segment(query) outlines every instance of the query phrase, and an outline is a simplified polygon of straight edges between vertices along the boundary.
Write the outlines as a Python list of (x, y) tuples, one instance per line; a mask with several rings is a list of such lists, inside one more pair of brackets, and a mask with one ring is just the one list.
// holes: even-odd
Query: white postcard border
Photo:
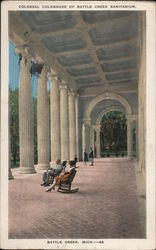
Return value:
[[(156, 107), (155, 66), (155, 4), (151, 2), (147, 2), (117, 1), (111, 2), (103, 1), (87, 2), (83, 1), (79, 2), (66, 1), (2, 1), (1, 30), (1, 77), (1, 248), (4, 249), (69, 249), (144, 249), (155, 249), (155, 218), (155, 195), (156, 197), (155, 188), (156, 178), (155, 168), (156, 162), (155, 158), (156, 146)], [(8, 167), (9, 163), (8, 156), (8, 135), (9, 137), (8, 128), (8, 94), (9, 72), (8, 62), (9, 60), (8, 33), (8, 10), (31, 10), (29, 11), (37, 10), (92, 10), (88, 7), (91, 5), (93, 10), (130, 10), (134, 11), (142, 10), (146, 10), (146, 22), (147, 26), (146, 31), (146, 97), (147, 104), (146, 121), (147, 128), (146, 133), (146, 155), (147, 175), (147, 239), (102, 239), (105, 244), (82, 244), (82, 240), (78, 240), (79, 244), (65, 244), (66, 240), (62, 239), (62, 244), (47, 244), (48, 239), (32, 240), (12, 240), (8, 239)], [(42, 5), (46, 6), (58, 5), (67, 7), (65, 8), (60, 7), (56, 9), (48, 8), (41, 8)], [(116, 6), (135, 6), (135, 8), (118, 7), (114, 8), (110, 8), (111, 5)], [(23, 8), (18, 6), (31, 6), (29, 5), (39, 6), (39, 8)], [(103, 6), (107, 6), (107, 8), (95, 8), (96, 5)], [(77, 8), (78, 4), (85, 7)]]

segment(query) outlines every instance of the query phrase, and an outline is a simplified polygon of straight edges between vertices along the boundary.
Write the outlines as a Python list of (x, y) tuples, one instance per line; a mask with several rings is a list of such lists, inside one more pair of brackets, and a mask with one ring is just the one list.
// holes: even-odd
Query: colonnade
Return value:
[[(38, 73), (38, 83), (37, 106), (37, 132), (38, 160), (37, 169), (45, 170), (52, 164), (56, 163), (56, 159), (66, 160), (73, 159), (75, 155), (79, 156), (79, 95), (74, 89), (70, 89), (65, 81), (60, 78), (54, 70), (51, 70), (51, 73), (48, 73), (44, 64), (42, 64)], [(20, 155), (20, 173), (35, 173), (36, 171), (34, 165), (34, 135), (33, 112), (32, 82), (31, 75), (31, 57), (26, 49), (20, 51), (20, 64), (19, 87), (19, 133)], [(82, 128), (82, 151), (86, 150), (89, 153), (91, 146), (94, 151), (96, 147), (96, 157), (101, 158), (100, 135), (101, 126), (99, 124), (93, 125), (91, 123), (91, 119), (83, 119)], [(132, 133), (134, 118), (132, 114), (127, 117), (127, 154), (128, 158), (132, 158), (133, 148), (132, 150), (133, 142)], [(50, 82), (50, 118), (49, 115), (49, 104), (47, 83), (49, 78)], [(51, 150), (51, 163), (49, 159), (49, 138), (50, 136)], [(49, 118), (50, 120), (50, 128), (49, 125)], [(10, 169), (9, 172), (11, 174)]]
[[(101, 153), (100, 136), (101, 125), (97, 124), (96, 125), (92, 125), (90, 120), (87, 120), (87, 122), (84, 118), (82, 125), (82, 145), (83, 153), (85, 149), (88, 153), (90, 151), (90, 147), (92, 147), (94, 151), (96, 147), (96, 158), (100, 158), (101, 157)], [(133, 115), (127, 115), (127, 156), (130, 160), (133, 156), (133, 130), (134, 126), (136, 130), (136, 156), (138, 159), (138, 128), (137, 117)], [(96, 141), (94, 137), (94, 136), (94, 132), (96, 135)]]
[[(100, 130), (101, 126), (99, 125), (93, 125), (92, 126), (91, 121), (87, 120), (89, 121), (84, 121), (82, 124), (82, 147), (83, 153), (85, 149), (88, 154), (90, 150), (90, 148), (92, 148), (94, 152), (96, 146), (96, 158), (100, 158), (101, 157), (101, 153), (100, 138)], [(96, 141), (95, 138), (95, 132), (96, 134)]]
[[(37, 106), (37, 133), (38, 155), (38, 162), (37, 169), (46, 169), (50, 166), (49, 153), (49, 137), (51, 134), (51, 165), (58, 159), (65, 160), (74, 159), (74, 157), (78, 151), (78, 97), (76, 92), (68, 87), (66, 83), (60, 79), (54, 71), (48, 76), (47, 78), (47, 72), (46, 68), (43, 64), (38, 75), (38, 83)], [(31, 58), (25, 49), (21, 55), (20, 66), (19, 89), (19, 124), (20, 158), (20, 165), (19, 169), (20, 173), (35, 173), (34, 160), (34, 136), (33, 113), (32, 83), (31, 74)], [(50, 82), (50, 118), (49, 115), (49, 111), (48, 90), (47, 86), (49, 76)], [(49, 126), (49, 118), (50, 120), (50, 129)]]

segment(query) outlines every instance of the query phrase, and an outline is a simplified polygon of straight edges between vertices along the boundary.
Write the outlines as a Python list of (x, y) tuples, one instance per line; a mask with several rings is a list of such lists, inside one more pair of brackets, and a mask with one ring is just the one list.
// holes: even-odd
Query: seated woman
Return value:
[(48, 192), (49, 192), (55, 189), (55, 186), (59, 184), (61, 180), (64, 181), (66, 181), (68, 178), (70, 174), (70, 173), (74, 167), (73, 165), (73, 161), (69, 161), (69, 165), (68, 163), (66, 167), (62, 169), (62, 171), (59, 176), (57, 176), (55, 177), (53, 182), (51, 186), (45, 191)]
[(68, 161), (63, 161), (62, 164), (62, 168), (64, 168), (65, 170), (67, 162)]

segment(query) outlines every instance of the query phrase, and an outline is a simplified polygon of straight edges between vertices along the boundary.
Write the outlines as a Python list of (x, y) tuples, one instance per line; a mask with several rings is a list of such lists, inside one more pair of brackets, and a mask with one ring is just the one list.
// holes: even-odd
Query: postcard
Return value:
[(93, 249), (154, 250), (156, 246), (155, 237), (156, 220), (155, 213), (155, 185), (156, 177), (155, 168), (156, 158), (155, 154), (156, 146), (156, 111), (155, 66), (155, 3), (148, 1), (2, 1), (1, 16), (1, 146), (1, 230), (0, 249)]

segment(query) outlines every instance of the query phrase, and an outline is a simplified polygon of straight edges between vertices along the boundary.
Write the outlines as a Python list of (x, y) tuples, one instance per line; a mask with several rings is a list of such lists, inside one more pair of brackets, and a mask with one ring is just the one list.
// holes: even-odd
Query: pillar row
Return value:
[(62, 161), (67, 160), (69, 160), (69, 118), (68, 101), (68, 90), (66, 85), (60, 85), (60, 120), (61, 138), (61, 159)]
[(70, 141), (69, 146), (69, 157), (70, 159), (74, 159), (76, 152), (76, 124), (75, 107), (75, 95), (73, 91), (68, 91), (68, 95), (69, 109), (69, 143)]
[(52, 164), (57, 161), (56, 160), (61, 158), (61, 154), (60, 135), (60, 94), (58, 77), (55, 75), (50, 75), (49, 78), (51, 83), (50, 98), (50, 105), (51, 123), (51, 162)]
[(26, 174), (35, 173), (34, 162), (34, 137), (33, 116), (33, 109), (32, 88), (32, 81), (30, 71), (31, 64), (31, 60), (30, 57), (22, 55), (20, 66), (19, 88), (19, 130), (20, 152), (20, 167), (19, 169), (20, 173)]
[(37, 106), (37, 125), (38, 145), (38, 169), (47, 169), (49, 166), (49, 125), (48, 98), (47, 79), (47, 73), (45, 67), (42, 70), (42, 71), (38, 78), (38, 87)]

